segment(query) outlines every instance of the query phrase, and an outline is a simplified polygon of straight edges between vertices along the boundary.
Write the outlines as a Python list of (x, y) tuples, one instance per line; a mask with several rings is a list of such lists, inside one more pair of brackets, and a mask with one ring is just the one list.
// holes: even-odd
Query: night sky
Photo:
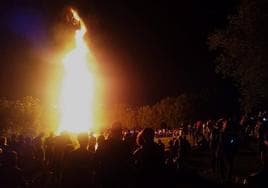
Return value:
[(89, 44), (96, 57), (101, 75), (107, 84), (105, 89), (108, 103), (151, 104), (167, 96), (174, 96), (184, 93), (198, 92), (203, 89), (214, 90), (219, 100), (223, 95), (227, 98), (233, 96), (233, 91), (230, 83), (221, 79), (220, 75), (215, 74), (215, 55), (208, 51), (207, 40), (208, 34), (218, 28), (224, 27), (227, 22), (227, 15), (234, 12), (237, 0), (206, 0), (168, 1), (138, 0), (132, 1), (116, 0), (110, 1), (88, 0), (67, 1), (61, 0), (5, 0), (1, 2), (0, 25), (0, 52), (1, 58), (0, 81), (1, 85), (0, 96), (10, 98), (32, 95), (44, 99), (49, 92), (49, 83), (53, 82), (56, 66), (52, 60), (55, 55), (60, 53), (61, 42), (59, 33), (55, 34), (55, 29), (62, 21), (64, 9), (70, 5), (77, 6), (89, 29)]

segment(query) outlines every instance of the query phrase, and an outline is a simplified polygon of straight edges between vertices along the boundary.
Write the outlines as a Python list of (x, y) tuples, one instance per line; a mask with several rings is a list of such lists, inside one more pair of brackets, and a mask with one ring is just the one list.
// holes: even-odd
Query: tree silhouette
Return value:
[(268, 2), (264, 0), (242, 0), (236, 14), (229, 17), (229, 23), (225, 29), (214, 32), (208, 38), (208, 42), (211, 50), (215, 50), (218, 55), (216, 60), (217, 64), (216, 71), (224, 76), (233, 79), (235, 85), (239, 88), (241, 96), (241, 107), (246, 112), (250, 112), (253, 110), (259, 110), (267, 105), (267, 101), (268, 88), (267, 84), (268, 78), (267, 70), (268, 66), (267, 50), (268, 40), (267, 36), (268, 26), (268, 16), (267, 12)]

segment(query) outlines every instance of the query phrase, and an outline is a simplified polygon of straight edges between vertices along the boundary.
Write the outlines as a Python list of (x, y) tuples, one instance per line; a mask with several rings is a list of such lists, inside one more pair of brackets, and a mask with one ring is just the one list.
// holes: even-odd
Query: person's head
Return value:
[(82, 148), (87, 148), (89, 140), (88, 134), (86, 133), (81, 133), (79, 134), (78, 135), (78, 141), (81, 149)]
[(220, 131), (223, 132), (225, 131), (228, 126), (228, 122), (227, 119), (223, 119), (220, 123)]
[(98, 136), (97, 141), (98, 146), (103, 145), (105, 141), (105, 137), (103, 135), (99, 135), (101, 136)]
[(43, 133), (42, 131), (39, 135), (40, 138), (43, 138), (45, 135), (44, 131)]
[(117, 122), (113, 123), (111, 128), (110, 137), (113, 139), (120, 139), (121, 141), (122, 137), (122, 124), (120, 122)]
[(69, 132), (65, 131), (64, 131), (60, 133), (60, 137), (63, 142), (70, 142), (71, 140), (71, 136)]
[(0, 144), (2, 145), (6, 145), (7, 144), (7, 140), (5, 136), (0, 136)]
[(94, 132), (90, 132), (89, 135), (91, 137), (95, 137), (94, 134)]
[(92, 147), (95, 148), (96, 144), (96, 138), (92, 133), (89, 138), (89, 140), (88, 144), (91, 149)]
[(141, 132), (143, 131), (139, 132), (136, 138), (136, 142), (138, 146), (142, 146), (144, 143), (143, 132)]
[(174, 142), (174, 140), (172, 138), (171, 141), (170, 139), (168, 143), (170, 147), (173, 146)]
[(28, 144), (31, 144), (32, 142), (32, 138), (28, 136), (28, 137), (25, 138), (25, 142)]
[(155, 134), (153, 129), (151, 128), (145, 128), (142, 132), (145, 144), (146, 143), (150, 143), (154, 142), (154, 136)]

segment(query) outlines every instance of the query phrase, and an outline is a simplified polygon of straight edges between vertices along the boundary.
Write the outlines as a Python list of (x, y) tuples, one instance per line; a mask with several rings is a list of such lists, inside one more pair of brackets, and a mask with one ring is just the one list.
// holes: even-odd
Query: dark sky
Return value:
[(232, 96), (230, 86), (215, 73), (214, 57), (209, 51), (206, 43), (208, 34), (216, 28), (223, 27), (226, 23), (226, 16), (235, 10), (235, 0), (205, 0), (169, 1), (137, 0), (133, 1), (117, 0), (110, 1), (88, 0), (73, 1), (59, 0), (5, 0), (1, 2), (0, 39), (0, 52), (1, 58), (0, 81), (1, 85), (0, 96), (11, 98), (31, 95), (45, 99), (50, 91), (49, 86), (54, 79), (53, 75), (58, 67), (50, 60), (59, 53), (60, 39), (61, 34), (55, 30), (62, 21), (64, 9), (70, 5), (75, 5), (81, 13), (90, 31), (88, 37), (92, 48), (98, 62), (100, 73), (106, 82), (105, 95), (109, 96), (108, 101), (112, 103), (147, 104), (153, 103), (166, 96), (172, 96), (187, 92), (195, 92), (201, 89), (215, 89), (219, 92)]

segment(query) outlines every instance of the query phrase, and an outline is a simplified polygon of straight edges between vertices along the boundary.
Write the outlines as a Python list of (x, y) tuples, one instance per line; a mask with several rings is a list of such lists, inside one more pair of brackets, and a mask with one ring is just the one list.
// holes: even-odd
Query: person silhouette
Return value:
[(2, 166), (0, 168), (0, 177), (1, 187), (15, 188), (20, 187), (26, 187), (27, 185), (26, 181), (23, 176), (22, 172), (20, 168), (18, 168), (18, 163), (17, 165), (18, 160), (18, 156), (16, 152), (14, 151), (9, 151), (11, 152), (6, 152), (4, 155), (4, 162)]
[(154, 136), (155, 134), (153, 129), (149, 128), (145, 128), (138, 136), (137, 140), (140, 147), (134, 152), (135, 163), (138, 171), (138, 187), (162, 187), (163, 185), (161, 181), (163, 179), (162, 176), (164, 161), (164, 154), (162, 149), (158, 144), (154, 142)]
[(67, 158), (66, 157), (66, 162), (64, 166), (63, 177), (63, 187), (91, 187), (93, 184), (93, 175), (94, 171), (92, 165), (93, 167), (93, 154), (88, 151), (88, 146), (89, 138), (87, 133), (80, 133), (78, 136), (79, 148), (71, 152)]
[(128, 179), (129, 171), (128, 169), (130, 161), (130, 155), (126, 142), (122, 141), (123, 136), (122, 131), (122, 125), (120, 122), (116, 122), (114, 123), (113, 123), (107, 140), (106, 141), (105, 145), (105, 149), (103, 157), (103, 171), (102, 169), (103, 174), (102, 179), (103, 177), (103, 187), (126, 187), (126, 184), (129, 183)]

